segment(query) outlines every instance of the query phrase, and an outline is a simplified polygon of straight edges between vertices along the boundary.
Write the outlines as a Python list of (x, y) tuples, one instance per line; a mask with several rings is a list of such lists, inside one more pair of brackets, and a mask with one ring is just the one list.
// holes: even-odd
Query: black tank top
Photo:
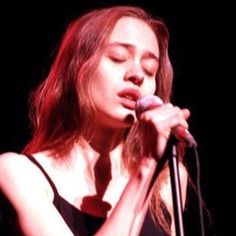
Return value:
[[(39, 163), (31, 156), (27, 156), (42, 172), (48, 181), (52, 188), (54, 194), (54, 198), (53, 203), (75, 236), (89, 236), (94, 235), (104, 222), (105, 218), (96, 217), (79, 210), (72, 205), (60, 196), (55, 185), (52, 180), (47, 173)], [(21, 235), (16, 226), (16, 214), (14, 210), (8, 200), (4, 196), (0, 191), (0, 235), (9, 236)], [(143, 224), (141, 231), (140, 236), (166, 236), (163, 232), (155, 226), (149, 211), (148, 211)]]

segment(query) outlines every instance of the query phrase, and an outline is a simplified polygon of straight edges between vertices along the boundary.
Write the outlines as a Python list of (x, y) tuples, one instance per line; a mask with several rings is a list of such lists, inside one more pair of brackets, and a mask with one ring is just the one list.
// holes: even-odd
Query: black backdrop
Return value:
[[(174, 79), (174, 103), (181, 107), (188, 107), (191, 111), (190, 130), (194, 135), (199, 145), (198, 149), (200, 157), (202, 193), (212, 217), (213, 225), (206, 218), (206, 235), (230, 235), (230, 228), (226, 227), (229, 217), (223, 207), (230, 208), (233, 202), (230, 196), (227, 174), (228, 162), (224, 161), (231, 157), (225, 126), (229, 131), (230, 127), (227, 110), (225, 107), (228, 102), (225, 84), (230, 89), (231, 83), (229, 74), (229, 66), (223, 63), (228, 59), (224, 54), (229, 43), (230, 28), (228, 26), (232, 16), (226, 10), (227, 4), (206, 2), (202, 1), (187, 3), (179, 1), (141, 1), (80, 1), (67, 0), (63, 2), (40, 0), (42, 1), (19, 1), (15, 0), (9, 1), (3, 0), (0, 4), (1, 56), (0, 103), (0, 152), (11, 151), (19, 152), (30, 137), (30, 130), (27, 109), (29, 95), (31, 91), (46, 75), (53, 58), (54, 52), (67, 24), (78, 15), (92, 8), (121, 4), (134, 4), (144, 7), (153, 14), (163, 18), (170, 30), (170, 55), (175, 74)], [(187, 235), (199, 235), (198, 228), (197, 202), (193, 195), (184, 219)], [(191, 156), (189, 161), (192, 172), (196, 171), (194, 161)]]

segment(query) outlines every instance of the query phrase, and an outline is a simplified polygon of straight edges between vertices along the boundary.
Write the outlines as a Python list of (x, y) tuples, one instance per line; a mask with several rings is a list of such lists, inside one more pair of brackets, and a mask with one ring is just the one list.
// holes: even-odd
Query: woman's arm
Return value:
[(17, 213), (20, 228), (24, 235), (29, 236), (39, 236), (43, 235), (52, 236), (69, 236), (73, 235), (69, 228), (53, 204), (53, 194), (50, 195), (48, 189), (52, 189), (44, 186), (49, 186), (48, 183), (42, 174), (28, 159), (21, 155), (14, 153), (5, 153), (0, 156), (0, 189), (8, 199), (15, 209)]
[[(16, 210), (18, 216), (20, 228), (25, 236), (39, 236), (43, 235), (52, 236), (71, 236), (73, 234), (53, 204), (53, 194), (50, 186), (38, 168), (33, 165), (28, 159), (21, 155), (14, 153), (7, 153), (0, 156), (0, 188)], [(119, 200), (108, 219), (105, 222), (96, 235), (108, 236), (113, 235), (131, 236), (139, 234), (148, 207), (148, 203), (144, 205), (150, 183), (157, 165), (157, 162), (152, 158), (143, 158), (136, 173), (130, 179)]]
[(155, 159), (150, 157), (144, 157), (141, 162), (136, 173), (132, 175), (129, 181), (118, 202), (110, 216), (97, 233), (96, 236), (114, 235), (115, 236), (132, 236), (139, 235), (146, 213), (148, 208), (147, 199), (151, 190), (149, 187), (153, 176), (157, 166), (157, 163)]
[[(113, 213), (109, 219), (105, 223), (97, 235), (109, 235), (111, 234), (116, 235), (133, 236), (138, 235), (144, 220), (144, 217), (147, 211), (149, 201), (151, 197), (153, 186), (152, 180), (157, 166), (157, 162), (153, 157), (143, 159), (140, 164), (136, 174), (132, 176)], [(148, 127), (151, 127), (154, 132), (151, 137), (148, 128), (144, 133), (143, 146), (144, 144), (145, 153), (150, 154), (159, 160), (163, 157), (172, 128), (179, 125), (187, 129), (188, 125), (186, 121), (190, 114), (189, 110), (175, 107), (171, 104), (164, 104), (164, 105), (147, 110), (140, 115), (139, 120)], [(174, 227), (173, 208), (170, 182), (169, 177), (162, 185), (162, 197), (172, 217), (172, 223), (171, 227), (173, 236), (175, 232)], [(181, 185), (183, 200), (185, 204), (187, 180), (187, 172), (184, 166), (180, 165)]]

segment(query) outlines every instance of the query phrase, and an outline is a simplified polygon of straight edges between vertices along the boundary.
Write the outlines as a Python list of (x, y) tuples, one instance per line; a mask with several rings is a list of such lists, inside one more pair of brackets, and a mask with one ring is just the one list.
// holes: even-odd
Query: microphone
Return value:
[[(141, 114), (141, 113), (152, 108), (154, 108), (163, 105), (163, 103), (162, 99), (157, 96), (153, 95), (149, 95), (141, 98), (136, 101), (135, 110), (138, 120)], [(189, 131), (185, 128), (179, 125), (173, 128), (172, 128), (171, 132), (177, 140), (182, 141), (189, 147), (196, 147), (197, 145), (197, 143), (194, 138)]]

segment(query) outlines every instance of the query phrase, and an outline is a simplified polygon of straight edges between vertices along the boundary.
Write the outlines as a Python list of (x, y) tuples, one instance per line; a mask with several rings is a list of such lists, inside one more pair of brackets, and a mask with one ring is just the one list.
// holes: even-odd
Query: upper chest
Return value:
[[(72, 205), (78, 209), (97, 216), (104, 216), (110, 213), (119, 199), (128, 181), (128, 177), (112, 172), (109, 175), (109, 170), (99, 171), (99, 173), (86, 162), (82, 159), (77, 161), (76, 163), (72, 163), (65, 165), (56, 165), (44, 158), (36, 158), (40, 163), (48, 174), (55, 185), (59, 195)], [(46, 187), (51, 199), (53, 200), (54, 194), (50, 185), (48, 184)]]

